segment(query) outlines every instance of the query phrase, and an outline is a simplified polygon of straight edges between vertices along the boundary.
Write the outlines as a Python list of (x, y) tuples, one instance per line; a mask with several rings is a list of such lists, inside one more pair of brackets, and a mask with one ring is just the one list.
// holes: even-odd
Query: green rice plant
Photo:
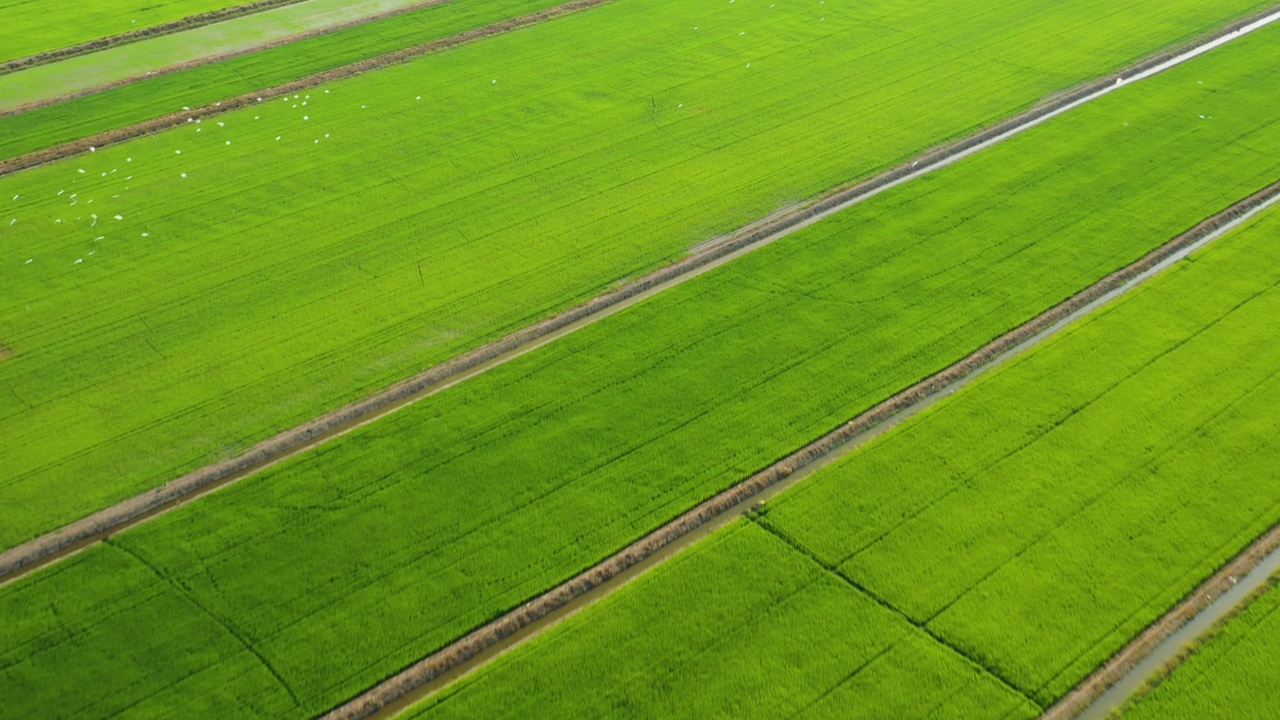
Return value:
[(1276, 648), (1280, 640), (1280, 592), (1273, 583), (1271, 588), (1255, 599), (1238, 615), (1227, 621), (1154, 687), (1134, 700), (1114, 716), (1118, 720), (1210, 720), (1217, 718), (1236, 720), (1267, 720), (1275, 716), (1276, 708), (1280, 706), (1280, 690), (1276, 683)]
[[(1207, 6), (1194, 0), (1078, 3), (949, 1), (925, 6), (888, 0), (830, 7), (794, 1), (623, 0), (603, 7), (365, 75), (0, 179), (0, 340), (13, 351), (0, 371), (0, 547), (12, 545), (208, 463), (608, 288), (620, 280), (681, 256), (689, 246), (891, 163), (1259, 4), (1251, 0)], [(1255, 178), (1246, 169), (1209, 194), (1221, 204)]]
[(742, 520), (432, 698), (408, 718), (582, 718), (830, 718), (871, 720), (920, 718), (966, 720), (1037, 717), (1040, 709), (981, 669), (754, 524)]
[(457, 0), (368, 22), (219, 61), (145, 79), (16, 114), (0, 116), (0, 159), (6, 159), (165, 115), (185, 107), (201, 107), (231, 97), (271, 88), (303, 77), (557, 5), (559, 0)]
[[(1002, 689), (984, 667), (1024, 680), (1028, 665), (1044, 677), (1069, 671), (1072, 683), (1114, 651), (1264, 528), (1280, 519), (1275, 404), (1280, 398), (1280, 311), (1280, 214), (1274, 211), (1262, 222), (1226, 239), (1139, 292), (826, 470), (761, 509), (758, 521), (786, 535), (797, 559), (816, 548), (818, 562), (785, 561), (759, 549), (738, 550), (743, 523), (723, 532), (420, 704), (414, 720), (457, 717), (608, 716), (619, 706), (628, 717), (708, 716), (807, 717), (816, 696), (835, 708), (831, 717), (933, 718), (937, 697), (912, 691), (936, 686), (913, 673), (931, 673), (930, 663), (909, 660), (907, 678), (871, 672), (879, 657), (837, 688), (804, 665), (851, 638), (832, 626), (848, 619), (835, 609), (799, 622), (788, 615), (727, 617), (723, 606), (770, 586), (755, 573), (777, 572), (801, 583), (830, 563), (831, 575), (875, 596), (885, 614), (907, 619), (926, 646), (956, 658), (975, 658), (980, 690)], [(1274, 647), (1280, 636), (1280, 591), (1272, 591), (1210, 642), (1124, 718), (1269, 718), (1274, 707)], [(997, 634), (993, 641), (953, 622), (932, 622), (920, 598), (978, 595), (963, 615), (965, 622)], [(787, 644), (730, 642), (705, 652), (683, 635), (695, 631), (730, 637), (755, 633), (760, 625), (786, 633)], [(999, 716), (1007, 708), (967, 688), (947, 689), (947, 701), (971, 704), (956, 717)], [(811, 682), (773, 683), (741, 672), (748, 667), (777, 678), (779, 666), (796, 669)], [(876, 573), (846, 560), (852, 547), (877, 554)], [(1035, 695), (1046, 706), (1070, 687), (1061, 683)], [(1015, 463), (1023, 470), (1000, 472), (987, 492), (980, 491), (997, 466)], [(1045, 519), (1052, 512), (1077, 515), (1047, 531)], [(988, 559), (998, 553), (1007, 565), (992, 573)], [(738, 578), (703, 568), (732, 567)], [(917, 705), (889, 709), (885, 699)]]
[(1280, 420), (1274, 412), (1280, 394), (1280, 216), (1274, 210), (1264, 220), (1222, 241), (1108, 310), (974, 386), (927, 416), (806, 483), (767, 511), (767, 521), (853, 579), (1044, 704), (1058, 698), (1265, 530), (1280, 521)]
[(249, 4), (253, 0), (141, 0), (76, 2), (72, 0), (41, 0), (35, 3), (24, 0), (4, 0), (0, 5), (0, 62), (22, 58), (85, 43), (109, 36), (141, 30), (172, 22), (203, 13)]
[[(139, 703), (164, 716), (186, 693), (213, 694), (228, 705), (281, 716), (309, 715), (337, 703), (606, 556), (691, 506), (924, 376), (928, 375), (1276, 178), (1280, 131), (1273, 112), (1279, 92), (1280, 27), (1223, 48), (1149, 82), (1134, 85), (919, 181), (904, 185), (479, 376), (0, 589), (0, 617), (11, 619), (0, 641), (0, 692), (18, 699), (3, 710), (19, 716), (52, 709), (95, 717)], [(942, 625), (952, 643), (988, 665), (972, 638)], [(1010, 657), (1009, 676), (1025, 680)]]

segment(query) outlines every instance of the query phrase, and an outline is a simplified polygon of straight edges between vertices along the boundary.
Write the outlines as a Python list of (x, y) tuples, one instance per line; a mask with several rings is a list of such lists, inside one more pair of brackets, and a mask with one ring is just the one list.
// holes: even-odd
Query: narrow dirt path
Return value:
[[(389, 717), (602, 598), (686, 548), (716, 528), (722, 527), (766, 498), (780, 492), (971, 383), (981, 375), (1034, 348), (1073, 323), (1107, 305), (1273, 205), (1280, 204), (1280, 180), (1210, 218), (1019, 327), (1013, 329), (957, 363), (891, 397), (810, 444), (684, 514), (589, 569), (476, 630), (325, 715), (324, 720)], [(1064, 720), (1072, 714), (1054, 714), (1057, 706), (1044, 716)], [(1275, 529), (1272, 542), (1280, 547), (1280, 528)]]
[(139, 29), (95, 39), (69, 46), (0, 62), (0, 75), (24, 69), (90, 53), (152, 37), (164, 35), (200, 26), (232, 19), (286, 5), (303, 2), (307, 0), (258, 0), (252, 2), (231, 6)]
[(0, 75), (0, 113), (20, 112), (137, 81), (209, 63), (443, 3), (451, 0), (292, 0), (289, 4), (249, 15), (141, 40)]
[[(752, 251), (768, 245), (818, 221), (894, 187), (937, 170), (1020, 133), (1068, 110), (1106, 95), (1122, 85), (1152, 76), (1279, 19), (1280, 9), (1273, 8), (1266, 13), (1233, 24), (1179, 50), (1164, 51), (1139, 62), (1117, 76), (1110, 75), (1052, 97), (1025, 112), (954, 143), (927, 151), (916, 159), (851, 186), (839, 189), (811, 202), (776, 214), (726, 237), (705, 243), (681, 260), (661, 268), (584, 303), (477, 348), (392, 385), (363, 400), (351, 403), (261, 442), (240, 455), (197, 470), (13, 548), (0, 554), (0, 585), (52, 563), (115, 534), (342, 435), (416, 401), (464, 381)], [(551, 12), (567, 13), (608, 0), (581, 0), (511, 22), (533, 22)], [(175, 125), (203, 114), (203, 109), (175, 116)], [(253, 95), (237, 99), (244, 105), (254, 101)]]

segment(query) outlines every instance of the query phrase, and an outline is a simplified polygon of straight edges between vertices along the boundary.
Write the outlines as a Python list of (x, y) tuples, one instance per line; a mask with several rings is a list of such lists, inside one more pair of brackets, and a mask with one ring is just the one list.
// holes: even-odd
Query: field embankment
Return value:
[(1280, 640), (1280, 592), (1277, 588), (1277, 578), (1272, 577), (1264, 591), (1253, 597), (1242, 611), (1216, 627), (1212, 633), (1169, 668), (1128, 705), (1113, 715), (1116, 720), (1144, 720), (1151, 717), (1166, 720), (1266, 720), (1273, 717), (1280, 700), (1275, 681), (1275, 649)]
[(67, 0), (43, 0), (39, 2), (6, 2), (0, 8), (0, 74), (49, 63), (152, 37), (259, 12), (306, 0), (258, 0), (246, 3), (229, 0), (131, 0), (109, 3), (86, 3)]
[[(0, 543), (7, 547), (249, 447), (267, 437), (603, 291), (618, 281), (678, 258), (684, 249), (793, 202), (874, 172), (945, 138), (963, 134), (1057, 90), (1256, 5), (1205, 10), (1198, 3), (1077, 6), (956, 2), (944, 8), (859, 6), (820, 14), (814, 8), (756, 3), (620, 2), (284, 98), (0, 179), (9, 222), (0, 221), (10, 259), (0, 269), (0, 318), (19, 353), (0, 367), (0, 433), (14, 440), (0, 449)], [(591, 60), (595, 52), (615, 58), (607, 68)]]
[[(326, 79), (317, 75), (348, 65), (352, 74), (371, 69), (363, 61), (430, 43), (557, 5), (556, 0), (470, 0), (431, 3), (426, 7), (403, 9), (390, 15), (254, 48), (250, 51), (174, 67), (62, 97), (0, 113), (0, 161), (12, 161), (18, 157), (74, 141), (94, 138), (90, 145), (100, 146), (127, 136), (117, 133), (99, 138), (104, 133), (132, 126), (134, 131), (128, 138), (163, 130), (164, 124), (146, 124), (184, 107), (198, 108), (202, 115), (231, 109), (233, 97), (267, 93), (272, 89), (310, 76), (317, 85)], [(0, 168), (14, 168), (32, 164), (5, 162)], [(52, 160), (55, 154), (34, 159)], [(8, 95), (0, 88), (0, 97)]]
[[(154, 516), (158, 512), (246, 476), (270, 464), (331, 439), (361, 423), (369, 422), (410, 402), (464, 380), (607, 315), (780, 238), (886, 190), (946, 166), (1117, 89), (1111, 78), (1104, 78), (1060, 94), (1010, 118), (957, 141), (934, 148), (913, 161), (745, 227), (738, 232), (703, 244), (683, 259), (625, 283), (604, 294), (405, 379), (366, 398), (344, 406), (258, 443), (243, 453), (205, 467), (116, 504), (0, 554), (0, 576), (29, 571), (61, 555)], [(1276, 15), (1270, 12), (1257, 21), (1244, 20), (1198, 41), (1190, 50), (1160, 52), (1126, 69), (1122, 78), (1131, 82), (1150, 77), (1272, 22)], [(1197, 236), (1200, 226), (1186, 236)], [(1176, 240), (1160, 252), (1178, 244)]]
[[(1267, 528), (1280, 521), (1275, 405), (1280, 396), (1280, 215), (1273, 209), (1105, 309), (770, 502), (752, 518), (803, 558), (900, 617), (935, 646), (984, 669), (963, 677), (999, 678), (1037, 704), (1048, 704)], [(763, 573), (750, 562), (734, 561), (737, 528), (721, 533), (598, 603), (429, 699), (412, 718), (520, 717), (537, 707), (563, 717), (589, 715), (620, 706), (641, 717), (662, 716), (684, 701), (706, 712), (733, 706), (736, 715), (818, 717), (855, 711), (878, 717), (1001, 716), (1005, 709), (983, 698), (985, 682), (935, 698), (929, 664), (874, 662), (827, 675), (818, 669), (830, 654), (825, 643), (859, 643), (878, 626), (832, 630), (829, 615), (796, 621), (783, 600), (762, 604), (747, 618), (718, 611), (743, 593), (736, 583), (708, 573), (690, 575), (684, 563)], [(1199, 694), (1203, 686), (1189, 679), (1173, 702), (1187, 714), (1167, 714), (1163, 704), (1144, 717), (1265, 717), (1254, 713), (1214, 715), (1228, 697), (1249, 697), (1253, 691)], [(1262, 637), (1236, 660), (1244, 666), (1230, 688), (1257, 687), (1272, 658)], [(871, 676), (878, 665), (925, 676), (894, 681)], [(786, 648), (735, 640), (773, 633), (787, 638)], [(682, 639), (704, 635), (726, 640), (686, 652)], [(755, 672), (779, 674), (783, 682), (765, 683)], [(793, 678), (774, 664), (802, 669)], [(920, 697), (900, 687), (925, 688)]]
[[(1262, 31), (1149, 81), (1135, 84), (928, 177), (893, 190), (463, 384), (0, 589), (0, 612), (19, 619), (0, 650), (0, 683), (18, 689), (14, 715), (66, 710), (106, 715), (130, 704), (160, 715), (180, 704), (189, 715), (248, 707), (276, 716), (308, 716), (326, 710), (507, 609), (512, 608), (886, 397), (949, 364), (1276, 178), (1280, 131), (1271, 114), (1280, 80), (1269, 71), (1280, 48), (1280, 32)], [(67, 682), (55, 692), (36, 681), (54, 670)], [(226, 706), (193, 709), (189, 697), (215, 698)], [(1178, 169), (1137, 175), (1133, 165)]]

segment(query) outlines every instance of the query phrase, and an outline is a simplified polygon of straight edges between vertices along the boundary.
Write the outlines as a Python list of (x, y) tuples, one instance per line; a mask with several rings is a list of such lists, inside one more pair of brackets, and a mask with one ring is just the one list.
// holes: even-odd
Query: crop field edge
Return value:
[[(0, 553), (0, 586), (70, 555), (101, 540), (246, 477), (384, 415), (543, 344), (549, 335), (566, 333), (777, 239), (890, 188), (941, 168), (961, 158), (1016, 135), (1057, 114), (1111, 92), (1124, 77), (1149, 73), (1149, 77), (1177, 66), (1176, 60), (1197, 50), (1265, 20), (1280, 20), (1280, 3), (1230, 23), (1187, 44), (1159, 50), (1125, 68), (1050, 95), (1025, 110), (953, 142), (930, 147), (921, 154), (880, 173), (749, 223), (738, 231), (700, 244), (687, 256), (586, 301), (405, 378), (361, 400), (349, 403), (261, 441), (242, 453), (195, 470)], [(520, 27), (603, 4), (613, 0), (574, 0), (564, 4), (392, 53), (396, 55), (443, 43), (463, 44), (497, 26)], [(207, 107), (169, 115), (185, 125), (185, 118), (203, 117)], [(260, 100), (256, 92), (236, 97), (245, 107)], [(224, 101), (210, 115), (230, 109)], [(321, 73), (348, 72), (350, 65)], [(1152, 252), (1161, 252), (1176, 240)], [(0, 177), (6, 173), (0, 162)]]
[[(698, 273), (770, 243), (825, 216), (844, 209), (889, 188), (941, 168), (962, 157), (1020, 133), (1055, 114), (1110, 93), (1124, 76), (1171, 69), (1177, 65), (1160, 66), (1269, 18), (1280, 19), (1279, 3), (1181, 46), (1159, 50), (1124, 69), (1050, 95), (1028, 109), (953, 142), (929, 148), (919, 155), (876, 175), (767, 216), (734, 233), (704, 242), (687, 256), (568, 309), (482, 345), (397, 382), (361, 400), (349, 403), (259, 442), (242, 453), (195, 470), (0, 553), (0, 586), (102, 540), (110, 534), (131, 527), (304, 451), (466, 378), (479, 368), (500, 364), (543, 343), (547, 336), (568, 331), (681, 282)], [(573, 0), (568, 3), (391, 54), (395, 55), (440, 43), (463, 43), (462, 37), (510, 23), (534, 24), (554, 12), (554, 18), (613, 0)], [(185, 118), (204, 117), (205, 107), (170, 115), (185, 124)], [(246, 106), (259, 100), (255, 92), (236, 97)], [(210, 114), (227, 110), (224, 102)], [(320, 74), (349, 70), (347, 66)]]
[(255, 0), (255, 1), (197, 14), (152, 26), (104, 37), (73, 45), (6, 61), (0, 63), (0, 76), (33, 67), (72, 58), (150, 38), (167, 35), (306, 1), (302, 0)]
[(1159, 667), (1121, 704), (1107, 715), (1107, 720), (1119, 720), (1130, 710), (1150, 695), (1174, 674), (1177, 670), (1223, 632), (1227, 625), (1247, 611), (1264, 596), (1280, 587), (1280, 572), (1270, 576), (1238, 602), (1226, 613), (1192, 641), (1183, 648), (1170, 660)]
[[(1280, 179), (1216, 214), (1021, 325), (1011, 329), (954, 364), (906, 388), (794, 452), (701, 503), (573, 577), (503, 613), (326, 714), (320, 720), (359, 720), (373, 716), (415, 689), (460, 666), (488, 648), (560, 611), (590, 590), (639, 565), (685, 535), (738, 508), (909, 409), (957, 385), (1078, 319), (1077, 314), (1089, 314), (1100, 304), (1136, 287), (1157, 273), (1170, 260), (1222, 234), (1280, 198)], [(1243, 562), (1257, 562), (1280, 545), (1280, 524), (1270, 530), (1212, 578), (1226, 584), (1231, 573), (1244, 573)], [(1069, 720), (1084, 705), (1066, 707), (1078, 687), (1044, 713), (1043, 720)], [(1205, 590), (1201, 586), (1182, 603), (1195, 603)], [(1117, 657), (1138, 643), (1136, 638)], [(1156, 627), (1174, 611), (1151, 627)]]
[[(368, 58), (278, 85), (253, 91), (192, 109), (170, 113), (148, 120), (0, 161), (0, 177), (176, 127), (197, 119), (204, 119), (253, 105), (265, 98), (308, 90), (321, 85), (400, 63), (527, 27), (609, 3), (614, 0), (571, 0), (560, 5), (465, 31), (446, 37)], [(426, 4), (413, 6), (418, 9), (450, 0), (427, 0)], [(44, 105), (35, 104), (4, 113), (13, 114)], [(170, 72), (186, 69), (186, 65), (174, 65)], [(245, 52), (271, 48), (269, 43)], [(299, 36), (280, 41), (281, 45), (303, 37)], [(73, 94), (50, 102), (54, 103), (77, 96)], [(218, 59), (227, 59), (243, 53), (232, 53)], [(128, 84), (132, 79), (117, 84)]]
[[(57, 96), (28, 103), (0, 111), (0, 118), (14, 116), (137, 83), (199, 67), (225, 61), (301, 41), (337, 32), (361, 25), (379, 21), (452, 2), (454, 0), (421, 0), (412, 4), (367, 15), (330, 26), (315, 28), (264, 42), (248, 47), (216, 54), (193, 60), (171, 64), (159, 69)], [(306, 0), (291, 0), (290, 4)]]
[[(1233, 585), (1232, 578), (1246, 576), (1269, 555), (1280, 549), (1280, 524), (1266, 531), (1184, 597), (1181, 601), (1155, 621), (1044, 713), (1041, 720), (1072, 720), (1138, 665), (1168, 637), (1190, 621)], [(1169, 663), (1157, 670), (1145, 685), (1122, 705), (1126, 707), (1152, 690), (1233, 618), (1240, 614), (1268, 589), (1280, 584), (1280, 575), (1270, 578), (1245, 598)]]
[[(183, 110), (28, 153), (0, 161), (0, 177), (71, 157), (182, 125), (191, 120), (208, 118), (255, 104), (261, 98), (312, 89), (318, 86), (466, 44), (609, 3), (614, 0), (571, 0), (566, 3), (429, 42), (376, 56), (299, 78), (290, 82), (249, 92), (189, 110)], [(1047, 113), (1110, 87), (1111, 83), (1129, 75), (1143, 73), (1206, 45), (1226, 39), (1253, 24), (1280, 19), (1280, 1), (1259, 11), (1234, 19), (1216, 28), (1188, 36), (1186, 40), (1159, 49), (1127, 66), (1105, 73), (1097, 78), (1052, 93), (1001, 121), (961, 140), (984, 133), (999, 134), (1000, 129), (1021, 119)], [(125, 80), (98, 88), (4, 111), (0, 116), (11, 115), (134, 82)], [(950, 149), (953, 145), (945, 138), (921, 154), (921, 158)], [(165, 73), (185, 69), (188, 64), (177, 64)], [(306, 37), (297, 36), (276, 41), (281, 44)], [(210, 60), (227, 59), (243, 53), (236, 52)], [(253, 49), (259, 51), (273, 46), (269, 43)], [(838, 193), (841, 189), (838, 185), (829, 195)], [(822, 202), (829, 196), (825, 195), (813, 202)]]

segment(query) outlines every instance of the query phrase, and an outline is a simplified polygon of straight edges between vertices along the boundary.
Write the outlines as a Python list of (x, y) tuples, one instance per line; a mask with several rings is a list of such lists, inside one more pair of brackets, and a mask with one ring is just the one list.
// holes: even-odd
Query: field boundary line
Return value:
[[(379, 21), (449, 3), (454, 0), (422, 0), (411, 4), (381, 11), (327, 26), (313, 28), (246, 47), (170, 64), (158, 69), (47, 98), (0, 110), (0, 118), (18, 115), (141, 82), (244, 56), (298, 42), (342, 31), (361, 25)], [(293, 0), (290, 5), (307, 0)], [(377, 58), (388, 53), (371, 56)]]
[[(492, 37), (504, 34), (609, 3), (614, 0), (572, 0), (566, 3), (419, 44), (377, 55), (272, 86), (252, 91), (194, 108), (177, 111), (0, 161), (0, 176), (6, 175), (176, 127), (198, 119), (208, 118), (259, 103), (266, 99), (312, 89), (318, 86)], [(452, 0), (425, 0), (423, 2), (341, 24), (275, 40), (252, 47), (202, 59), (172, 65), (162, 70), (109, 83), (93, 88), (0, 111), (0, 117), (16, 115), (141, 81), (327, 34), (370, 22), (447, 3)]]
[[(1247, 575), (1270, 555), (1280, 550), (1280, 524), (1266, 532), (1197, 587), (1169, 611), (1158, 619), (1042, 715), (1042, 720), (1070, 720), (1080, 715), (1095, 701), (1136, 667), (1163, 642), (1233, 587), (1232, 577), (1238, 579)], [(1236, 607), (1241, 610), (1247, 604), (1247, 600)], [(1180, 664), (1184, 658), (1178, 658), (1172, 665)], [(1222, 621), (1232, 617), (1229, 612)]]
[[(302, 77), (289, 82), (253, 91), (188, 110), (179, 111), (0, 161), (0, 176), (6, 175), (182, 125), (193, 120), (207, 118), (258, 103), (264, 99), (295, 93), (386, 66), (406, 62), (422, 56), (519, 29), (547, 20), (608, 3), (613, 0), (573, 0), (567, 3), (418, 45), (394, 51)], [(979, 132), (973, 138), (988, 133), (1000, 135), (999, 130), (1041, 115), (1041, 121), (1101, 96), (1119, 87), (1164, 71), (1280, 19), (1280, 3), (1259, 12), (1231, 22), (1216, 30), (1177, 46), (1160, 50), (1119, 71), (1105, 74), (1101, 78), (1049, 96), (1022, 113)], [(139, 80), (134, 78), (85, 91), (0, 112), (1, 118)], [(939, 149), (916, 158), (921, 164), (933, 155), (945, 152), (955, 145), (941, 145)], [(189, 64), (178, 64), (161, 72), (178, 72)], [(898, 169), (911, 176), (912, 165)]]
[(1210, 627), (1197, 635), (1194, 640), (1181, 649), (1175, 657), (1162, 665), (1146, 679), (1142, 687), (1138, 689), (1116, 708), (1116, 712), (1122, 712), (1141, 702), (1174, 674), (1185, 663), (1204, 649), (1206, 645), (1220, 635), (1231, 622), (1247, 611), (1257, 602), (1280, 585), (1280, 575), (1274, 574), (1269, 576), (1237, 602), (1233, 604), (1230, 610), (1214, 621)]
[[(832, 192), (808, 204), (769, 217), (728, 236), (701, 244), (694, 253), (591, 299), (447, 360), (368, 396), (263, 440), (239, 455), (203, 467), (0, 553), (0, 585), (73, 553), (107, 537), (248, 476), (428, 396), (466, 380), (735, 259), (896, 186), (949, 165), (1118, 88), (1167, 70), (1226, 42), (1280, 19), (1279, 5), (1266, 13), (1230, 24), (1180, 52), (1167, 49), (1140, 61), (1119, 75), (1112, 74), (1057, 95), (1021, 113), (953, 143), (928, 150), (917, 158), (863, 181)], [(517, 22), (553, 11), (563, 14), (611, 0), (579, 0), (512, 21)]]
[(241, 4), (189, 16), (157, 25), (108, 36), (69, 46), (6, 61), (0, 64), (0, 76), (33, 67), (76, 57), (149, 38), (163, 36), (277, 8), (302, 3), (308, 0), (257, 0), (253, 2)]
[[(1280, 549), (1280, 523), (1267, 530), (1213, 573), (1053, 705), (1043, 714), (1041, 720), (1070, 720), (1086, 713), (1114, 687), (1134, 672), (1145, 670), (1145, 677), (1139, 679), (1159, 682), (1179, 665), (1226, 622), (1246, 608), (1262, 590), (1261, 586), (1271, 587), (1280, 581), (1267, 572), (1267, 577), (1261, 578), (1259, 587), (1247, 593), (1225, 608), (1214, 608), (1217, 603), (1264, 564), (1276, 564)], [(1221, 613), (1208, 627), (1197, 633), (1169, 663), (1145, 669), (1140, 666), (1162, 646), (1199, 617), (1217, 610)], [(1257, 210), (1280, 203), (1279, 191)], [(1130, 699), (1141, 696), (1146, 690), (1138, 688)]]
[[(700, 527), (748, 505), (767, 490), (803, 476), (805, 470), (830, 461), (885, 430), (888, 422), (896, 425), (972, 381), (982, 373), (1021, 354), (1140, 285), (1280, 201), (1280, 180), (1218, 213), (1023, 324), (1003, 334), (956, 363), (924, 379), (867, 410), (818, 439), (698, 505), (579, 574), (476, 629), (321, 717), (325, 720), (354, 720), (370, 717), (425, 684), (467, 664), (485, 650), (559, 612), (576, 599), (628, 571)], [(1280, 526), (1267, 536), (1280, 548)], [(1071, 715), (1056, 715), (1053, 720), (1065, 720)]]

